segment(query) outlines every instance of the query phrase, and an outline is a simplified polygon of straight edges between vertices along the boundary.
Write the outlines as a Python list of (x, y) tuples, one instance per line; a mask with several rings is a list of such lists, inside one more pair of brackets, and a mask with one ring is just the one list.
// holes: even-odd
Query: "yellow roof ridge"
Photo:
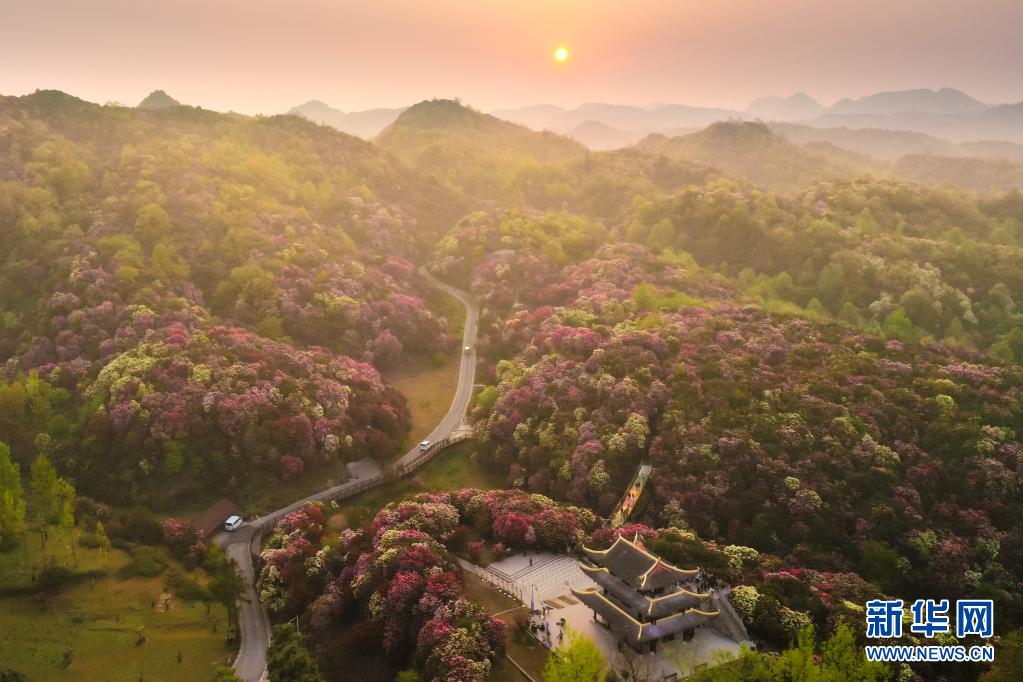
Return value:
[[(589, 594), (595, 596), (619, 612), (631, 621), (640, 627), (640, 632), (645, 625), (651, 625), (654, 623), (643, 623), (637, 620), (624, 610), (609, 600), (598, 590), (593, 588), (579, 589), (573, 587), (569, 589), (574, 595)], [(685, 615), (690, 613), (694, 613), (708, 617), (718, 616), (720, 612), (716, 611), (711, 612), (694, 608), (690, 608), (682, 612), (658, 619), (658, 622), (671, 619)]]
[(675, 566), (648, 551), (643, 547), (625, 538), (624, 535), (619, 535), (611, 546), (603, 550), (597, 550), (586, 547), (585, 545), (582, 547), (585, 552), (597, 554), (608, 554), (619, 542), (623, 542), (634, 549), (638, 551), (655, 562), (647, 572), (643, 574), (645, 584), (645, 576), (659, 564), (681, 573), (689, 573), (698, 572), (701, 568), (689, 569), (683, 569)]

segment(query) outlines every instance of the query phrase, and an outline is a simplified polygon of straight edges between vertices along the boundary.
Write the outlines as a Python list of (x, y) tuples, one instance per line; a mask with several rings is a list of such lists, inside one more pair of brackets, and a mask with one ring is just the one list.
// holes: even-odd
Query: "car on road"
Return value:
[(238, 529), (242, 525), (243, 521), (242, 517), (235, 515), (231, 515), (225, 522), (224, 527), (225, 531), (232, 532)]
[(464, 353), (469, 353), (471, 350), (471, 346), (467, 345), (465, 346), (464, 347)]
[(426, 451), (432, 444), (433, 443), (429, 440), (423, 440), (419, 445), (419, 450), (422, 451)]

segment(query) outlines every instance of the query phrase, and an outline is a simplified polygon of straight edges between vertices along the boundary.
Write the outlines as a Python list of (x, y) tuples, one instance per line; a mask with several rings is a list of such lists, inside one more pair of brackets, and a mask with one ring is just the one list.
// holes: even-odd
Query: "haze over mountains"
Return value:
[[(767, 190), (788, 191), (814, 178), (895, 177), (935, 185), (950, 185), (973, 191), (1004, 191), (1023, 188), (1023, 144), (1008, 139), (1023, 140), (1023, 104), (988, 106), (957, 90), (885, 92), (856, 100), (843, 99), (827, 110), (804, 93), (757, 99), (744, 111), (662, 104), (638, 107), (592, 103), (568, 110), (548, 104), (484, 114), (453, 100), (431, 100), (406, 108), (384, 108), (345, 113), (315, 99), (287, 112), (365, 139), (373, 139), (409, 164), (453, 184), (465, 185), (467, 178), (444, 177), (448, 168), (460, 176), (465, 164), (453, 164), (452, 149), (461, 160), (478, 156), (481, 136), (487, 139), (488, 155), (498, 154), (506, 166), (524, 158), (536, 161), (583, 159), (586, 149), (602, 151), (626, 148), (741, 179)], [(901, 118), (929, 117), (933, 120), (976, 120), (999, 116), (1004, 122), (1002, 139), (979, 136), (962, 141), (912, 130), (901, 130), (884, 122)], [(137, 108), (155, 110), (179, 106), (179, 102), (160, 89), (147, 96)], [(477, 196), (494, 199), (507, 193), (508, 187), (476, 186)], [(826, 126), (843, 117), (876, 125)], [(824, 113), (803, 123), (783, 120), (820, 110)], [(484, 166), (495, 161), (492, 157), (475, 159)], [(918, 107), (913, 112), (890, 113), (905, 107)], [(648, 169), (637, 169), (646, 183)]]
[[(989, 105), (957, 89), (943, 88), (938, 90), (918, 89), (879, 93), (855, 99), (844, 98), (827, 107), (801, 91), (789, 96), (769, 96), (755, 99), (743, 110), (660, 103), (638, 106), (590, 102), (569, 109), (547, 103), (491, 112), (494, 116), (535, 130), (557, 132), (597, 151), (630, 147), (652, 133), (672, 137), (693, 133), (722, 120), (758, 120), (767, 122), (772, 131), (797, 143), (828, 143), (836, 148), (892, 162), (909, 153), (955, 157), (972, 156), (1023, 163), (1023, 103)], [(368, 140), (375, 137), (396, 120), (405, 108), (385, 108), (346, 112), (314, 99), (287, 112)]]
[[(706, 126), (716, 121), (732, 119), (790, 123), (797, 122), (819, 128), (875, 128), (925, 133), (954, 142), (996, 138), (1023, 143), (1023, 104), (988, 105), (958, 90), (945, 88), (938, 90), (919, 89), (879, 93), (857, 99), (842, 99), (827, 108), (802, 91), (787, 97), (770, 96), (755, 99), (744, 111), (679, 105), (655, 105), (644, 107), (587, 103), (571, 110), (544, 105), (494, 111), (494, 115), (538, 129), (547, 129), (567, 134), (595, 149), (622, 138), (634, 142), (647, 133), (675, 134)], [(596, 136), (587, 128), (576, 129), (579, 125), (593, 121), (617, 129), (617, 134), (602, 128)]]
[(367, 139), (374, 137), (386, 127), (395, 121), (404, 108), (377, 108), (363, 111), (347, 112), (331, 107), (323, 102), (315, 99), (287, 111), (292, 115), (296, 115), (317, 123), (330, 126), (347, 133)]
[[(481, 131), (509, 141), (508, 154), (522, 152), (526, 129), (549, 134), (530, 143), (566, 149), (569, 139), (595, 151), (632, 148), (714, 168), (767, 189), (783, 190), (813, 177), (846, 177), (864, 174), (899, 177), (932, 184), (949, 184), (976, 191), (1007, 190), (1023, 186), (1023, 104), (989, 105), (953, 88), (936, 90), (920, 89), (878, 93), (857, 99), (843, 98), (827, 108), (802, 91), (786, 97), (759, 97), (743, 110), (658, 103), (640, 106), (588, 102), (572, 109), (544, 104), (495, 111), (479, 119), (465, 114), (466, 108), (431, 108), (432, 116), (441, 111), (446, 114), (426, 127), (432, 131), (416, 133), (427, 160), (432, 158), (428, 142), (439, 134), (435, 128), (461, 126), (470, 138)], [(393, 138), (410, 134), (400, 119), (405, 107), (346, 113), (314, 99), (288, 112), (366, 139), (377, 139), (394, 150), (407, 153), (409, 144), (393, 144)], [(472, 142), (465, 138), (465, 153), (471, 155)], [(763, 122), (754, 127), (740, 126), (741, 122)], [(447, 161), (432, 159), (444, 167)]]

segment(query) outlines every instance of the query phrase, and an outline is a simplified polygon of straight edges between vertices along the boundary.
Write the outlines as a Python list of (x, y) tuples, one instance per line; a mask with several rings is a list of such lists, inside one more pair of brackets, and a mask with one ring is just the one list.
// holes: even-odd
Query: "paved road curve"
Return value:
[[(255, 577), (250, 544), (255, 544), (258, 550), (259, 536), (285, 515), (303, 506), (307, 501), (342, 498), (359, 491), (374, 487), (384, 481), (384, 474), (374, 463), (365, 460), (351, 468), (355, 477), (346, 483), (320, 492), (246, 523), (234, 533), (219, 532), (214, 538), (239, 565), (245, 585), (239, 612), (240, 649), (234, 665), (235, 673), (246, 682), (256, 682), (266, 678), (266, 655), (269, 644), (270, 632), (268, 616), (259, 601), (254, 587)], [(465, 415), (473, 390), (476, 360), (478, 309), (468, 293), (444, 284), (425, 271), (421, 270), (426, 279), (459, 300), (467, 310), (463, 336), (463, 347), (468, 346), (470, 351), (461, 353), (458, 386), (449, 411), (426, 439), (437, 442), (457, 431), (464, 423)], [(415, 459), (419, 452), (418, 445), (397, 461), (404, 464)]]

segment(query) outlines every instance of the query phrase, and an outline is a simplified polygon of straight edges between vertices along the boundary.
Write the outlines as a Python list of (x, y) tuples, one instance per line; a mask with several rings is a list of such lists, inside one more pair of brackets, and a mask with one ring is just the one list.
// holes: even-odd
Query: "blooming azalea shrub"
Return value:
[[(89, 265), (100, 256), (95, 254), (82, 260), (74, 272), (71, 292), (52, 297), (49, 306), (56, 313), (53, 336), (39, 337), (21, 357), (7, 363), (9, 377), (28, 369), (47, 378), (50, 385), (82, 394), (84, 403), (80, 417), (90, 432), (87, 449), (67, 463), (83, 486), (100, 486), (130, 470), (135, 485), (147, 490), (174, 480), (178, 494), (201, 483), (243, 479), (253, 466), (290, 478), (299, 477), (307, 466), (320, 466), (332, 460), (390, 455), (398, 446), (409, 421), (403, 398), (385, 384), (373, 366), (320, 348), (299, 349), (240, 328), (208, 325), (199, 293), (185, 287), (185, 295), (148, 299), (148, 304), (166, 309), (158, 315), (149, 306), (128, 303), (116, 291), (116, 279), (107, 268)], [(121, 485), (111, 489), (130, 492)]]
[(204, 332), (176, 329), (174, 336), (153, 337), (107, 364), (86, 391), (95, 408), (90, 420), (110, 458), (135, 459), (141, 485), (176, 479), (220, 480), (244, 476), (247, 467), (264, 467), (287, 478), (299, 475), (306, 465), (317, 465), (340, 458), (351, 460), (369, 456), (383, 456), (396, 450), (409, 421), (403, 399), (384, 383), (372, 366), (316, 348), (302, 351), (237, 328), (211, 327)]
[(657, 531), (644, 524), (636, 523), (629, 523), (615, 528), (609, 527), (601, 527), (594, 531), (589, 537), (588, 547), (599, 550), (606, 549), (615, 543), (618, 537), (623, 537), (630, 541), (644, 543), (649, 542), (657, 536)]
[(321, 585), (317, 578), (319, 566), (325, 555), (321, 544), (325, 529), (322, 505), (307, 502), (301, 509), (289, 513), (279, 522), (260, 555), (261, 572), (257, 584), (261, 602), (273, 613), (294, 615), (307, 605)]
[(506, 547), (546, 549), (552, 551), (562, 551), (577, 544), (595, 525), (596, 519), (591, 511), (570, 505), (561, 505), (544, 496), (516, 490), (493, 490), (485, 491), (467, 489), (451, 493), (423, 494), (427, 497), (446, 499), (478, 533), (493, 540), (495, 554), (501, 554)]
[(188, 550), (196, 541), (198, 537), (198, 532), (190, 522), (186, 520), (173, 518), (168, 518), (162, 524), (164, 544), (174, 553), (180, 556), (185, 554)]
[(328, 538), (320, 505), (310, 504), (286, 517), (278, 525), (262, 553), (263, 566), (258, 583), (261, 600), (275, 618), (283, 619), (306, 612), (322, 654), (326, 656), (336, 629), (343, 626), (346, 632), (362, 631), (390, 658), (413, 663), (425, 680), (475, 680), (488, 678), (492, 656), (503, 647), (503, 621), (487, 617), (482, 609), (464, 598), (460, 570), (448, 546), (465, 547), (469, 553), (483, 551), (482, 542), (465, 542), (467, 525), (498, 546), (531, 547), (562, 551), (583, 539), (596, 523), (591, 511), (558, 504), (543, 496), (517, 491), (467, 489), (442, 493), (421, 493), (383, 508), (364, 529), (342, 531), (336, 541)]
[(458, 523), (459, 513), (453, 506), (441, 502), (411, 500), (384, 508), (365, 531), (344, 531), (336, 544), (325, 546), (321, 507), (311, 504), (281, 521), (263, 552), (264, 565), (259, 578), (260, 598), (273, 615), (284, 618), (308, 608), (315, 639), (322, 647), (329, 647), (329, 632), (341, 622), (363, 619), (378, 626), (378, 645), (386, 655), (414, 663), (426, 679), (485, 679), (489, 674), (491, 657), (503, 646), (503, 622), (487, 617), (481, 608), (463, 598), (459, 568), (441, 540), (450, 536)]
[[(259, 258), (240, 268), (218, 290), (214, 300), (218, 308), (228, 310), (232, 318), (258, 328), (263, 321), (270, 321), (268, 329), (279, 327), (279, 334), (306, 345), (317, 345), (369, 361), (382, 368), (392, 367), (406, 352), (426, 357), (451, 346), (446, 320), (433, 316), (418, 293), (430, 290), (409, 262), (397, 256), (391, 256), (379, 266), (352, 259), (339, 260), (325, 252), (292, 245), (282, 249), (283, 257), (271, 259)], [(259, 286), (259, 296), (251, 290)]]
[(193, 567), (201, 564), (205, 558), (209, 548), (208, 542), (204, 532), (194, 528), (191, 522), (182, 519), (168, 518), (162, 524), (163, 541), (174, 556), (183, 561), (188, 565)]

